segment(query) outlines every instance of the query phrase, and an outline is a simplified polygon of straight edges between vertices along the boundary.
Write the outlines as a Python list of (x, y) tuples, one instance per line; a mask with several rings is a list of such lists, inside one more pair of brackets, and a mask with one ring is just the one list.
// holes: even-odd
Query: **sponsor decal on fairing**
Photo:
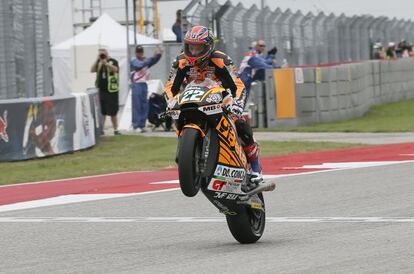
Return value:
[(220, 103), (222, 100), (222, 95), (217, 93), (212, 93), (214, 94), (211, 94), (206, 98), (206, 102), (211, 103)]
[(243, 194), (242, 190), (241, 189), (241, 184), (239, 183), (223, 180), (226, 178), (219, 178), (221, 179), (213, 178), (210, 182), (208, 186), (208, 189), (213, 191), (222, 192), (234, 193), (239, 194)]
[(222, 104), (214, 104), (216, 105), (211, 105), (199, 107), (199, 110), (203, 112), (208, 115), (210, 115), (220, 113), (222, 112)]
[(221, 165), (217, 165), (214, 175), (217, 176), (224, 177), (228, 179), (230, 179), (234, 182), (240, 182), (244, 179), (246, 175), (246, 171), (244, 169), (240, 168), (233, 168)]
[(237, 199), (239, 195), (238, 194), (223, 192), (215, 192), (215, 196), (214, 194), (213, 198), (224, 199), (231, 200), (235, 200)]

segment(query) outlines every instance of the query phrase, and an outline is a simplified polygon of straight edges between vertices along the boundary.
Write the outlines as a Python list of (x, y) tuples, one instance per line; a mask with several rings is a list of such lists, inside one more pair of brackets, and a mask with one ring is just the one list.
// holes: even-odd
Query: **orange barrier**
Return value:
[(296, 96), (295, 85), (294, 70), (291, 68), (284, 69), (273, 70), (273, 78), (275, 90), (276, 100), (276, 118), (296, 118)]

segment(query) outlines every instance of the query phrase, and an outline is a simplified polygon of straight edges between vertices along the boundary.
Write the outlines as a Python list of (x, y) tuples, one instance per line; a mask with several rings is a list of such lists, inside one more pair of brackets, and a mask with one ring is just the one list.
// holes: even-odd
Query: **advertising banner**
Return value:
[(75, 131), (74, 138), (73, 149), (78, 150), (83, 148), (92, 146), (95, 144), (95, 140), (94, 121), (90, 103), (89, 96), (85, 96), (85, 94), (74, 94), (76, 98), (76, 118), (75, 116), (77, 126)]
[(98, 136), (101, 128), (99, 124), (100, 116), (96, 117), (99, 112), (99, 108), (96, 104), (97, 93), (82, 93), (75, 96), (61, 97), (47, 97), (30, 99), (10, 100), (0, 101), (0, 161), (9, 161), (30, 159), (32, 158), (49, 156), (86, 148), (95, 145), (96, 141), (95, 136)]
[[(104, 125), (103, 124), (104, 119), (101, 113), (99, 98), (99, 96), (96, 90), (93, 92), (89, 92), (87, 93), (89, 98), (91, 112), (93, 115), (93, 123), (95, 135), (96, 137), (101, 135), (102, 134)], [(99, 138), (95, 138), (97, 143)]]

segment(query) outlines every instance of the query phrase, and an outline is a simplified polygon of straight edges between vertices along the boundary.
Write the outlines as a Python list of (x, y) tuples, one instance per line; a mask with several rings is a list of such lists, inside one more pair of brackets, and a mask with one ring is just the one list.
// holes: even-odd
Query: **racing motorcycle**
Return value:
[(170, 116), (176, 121), (178, 140), (176, 156), (178, 168), (180, 188), (185, 196), (193, 197), (201, 190), (207, 198), (221, 213), (225, 214), (228, 226), (234, 238), (241, 243), (253, 243), (260, 239), (264, 231), (265, 225), (265, 203), (262, 192), (275, 190), (275, 183), (262, 183), (256, 186), (250, 182), (249, 164), (243, 149), (241, 140), (237, 134), (234, 118), (225, 106), (231, 103), (231, 96), (223, 97), (226, 93), (225, 89), (210, 79), (206, 79), (202, 82), (190, 82), (181, 93), (177, 94), (169, 103), (164, 116)]

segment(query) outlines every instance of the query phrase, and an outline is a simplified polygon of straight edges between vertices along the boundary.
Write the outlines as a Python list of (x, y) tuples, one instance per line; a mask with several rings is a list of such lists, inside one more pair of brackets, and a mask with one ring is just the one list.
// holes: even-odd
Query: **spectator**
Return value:
[(374, 44), (373, 49), (373, 59), (375, 59), (380, 60), (385, 59), (385, 53), (384, 48), (380, 42), (378, 42)]
[(395, 50), (395, 53), (397, 58), (401, 58), (402, 56), (403, 51), (406, 45), (406, 41), (404, 40), (403, 40), (399, 42)]
[(145, 132), (145, 126), (147, 118), (148, 112), (148, 87), (146, 81), (149, 80), (150, 75), (149, 68), (155, 64), (159, 61), (162, 55), (163, 50), (160, 48), (155, 48), (153, 53), (153, 57), (147, 58), (144, 55), (144, 49), (140, 44), (136, 48), (136, 58), (131, 61), (130, 65), (131, 69), (131, 73), (132, 107), (132, 126), (134, 130), (140, 133)]
[(257, 40), (251, 44), (251, 48), (245, 55), (241, 63), (238, 71), (238, 75), (245, 85), (246, 89), (246, 103), (250, 93), (251, 85), (253, 81), (265, 81), (265, 69), (281, 68), (276, 61), (275, 56), (277, 52), (277, 48), (275, 47), (268, 51), (266, 56), (263, 55), (266, 46), (265, 41), (261, 40)]
[(412, 46), (405, 40), (404, 40), (400, 43), (401, 49), (401, 56), (402, 58), (406, 58), (411, 56), (412, 48)]
[(403, 58), (412, 57), (414, 56), (414, 55), (413, 51), (412, 46), (411, 44), (407, 44), (407, 46), (404, 50), (402, 56)]
[(396, 54), (395, 47), (395, 43), (393, 42), (389, 42), (388, 47), (386, 51), (386, 58), (389, 59), (395, 59), (397, 57)]
[(118, 61), (110, 57), (106, 48), (103, 47), (98, 50), (98, 55), (97, 59), (93, 64), (91, 68), (91, 72), (96, 72), (96, 80), (95, 84), (99, 91), (99, 95), (100, 101), (101, 112), (104, 117), (103, 121), (103, 125), (105, 125), (105, 120), (106, 116), (110, 116), (115, 135), (120, 135), (118, 128), (117, 115), (119, 108), (119, 74), (118, 76), (119, 68)]
[(178, 9), (176, 13), (176, 20), (174, 24), (172, 26), (172, 30), (176, 36), (176, 42), (181, 43), (182, 41), (182, 34), (183, 36), (181, 25), (181, 9)]

